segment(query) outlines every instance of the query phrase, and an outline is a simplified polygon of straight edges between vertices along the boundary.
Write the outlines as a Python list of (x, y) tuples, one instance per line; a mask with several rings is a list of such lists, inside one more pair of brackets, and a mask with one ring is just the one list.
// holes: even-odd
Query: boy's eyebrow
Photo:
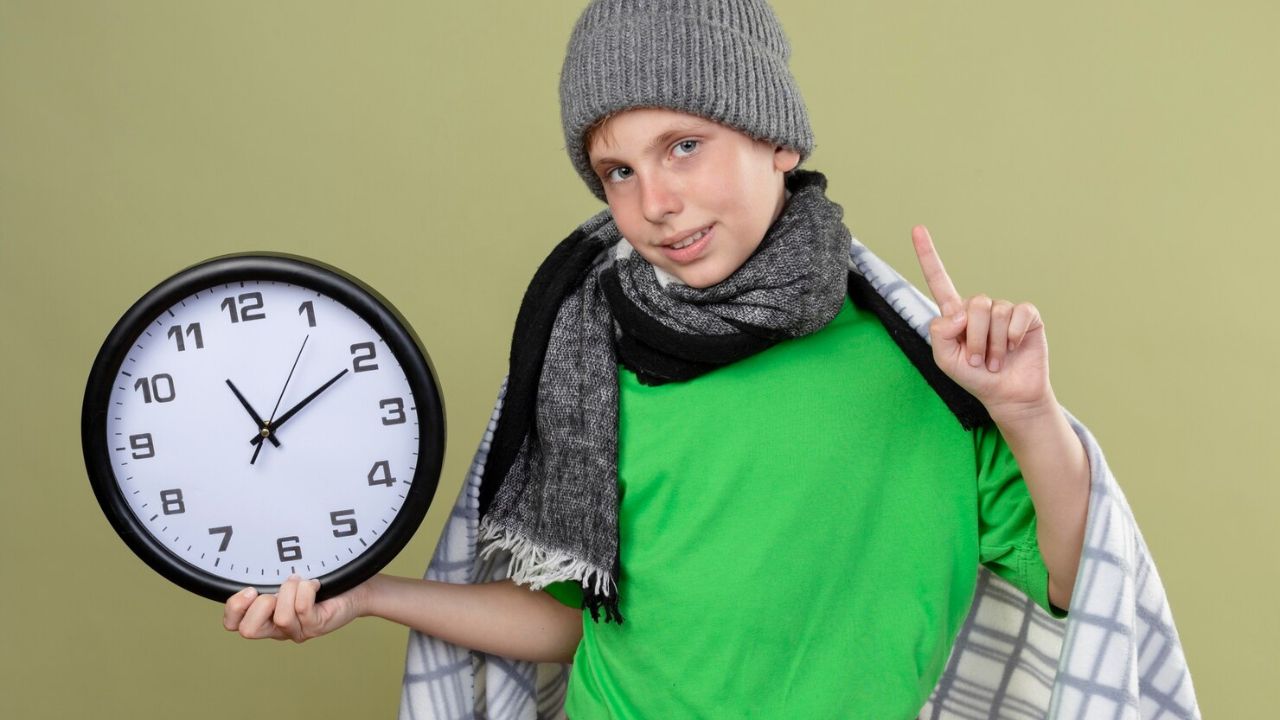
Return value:
[[(700, 120), (671, 128), (657, 136), (643, 149), (642, 154), (647, 154), (668, 144), (679, 136), (704, 128), (712, 122), (704, 120)], [(621, 163), (621, 161), (611, 157), (605, 156), (592, 161), (592, 167), (598, 170), (603, 166), (616, 163)]]

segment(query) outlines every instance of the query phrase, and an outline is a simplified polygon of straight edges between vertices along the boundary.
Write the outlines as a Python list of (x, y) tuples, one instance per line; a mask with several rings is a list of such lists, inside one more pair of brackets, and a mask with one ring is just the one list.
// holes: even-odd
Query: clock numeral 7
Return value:
[[(241, 293), (238, 297), (228, 297), (223, 300), (219, 307), (228, 311), (233, 324), (242, 321), (248, 321), (264, 319), (266, 313), (262, 312), (263, 304), (263, 298), (261, 292)], [(237, 299), (240, 305), (237, 306)]]
[(222, 534), (223, 536), (217, 551), (222, 552), (228, 548), (233, 532), (232, 526), (222, 526), (220, 527), (210, 528), (207, 532), (211, 535)]
[[(172, 338), (176, 341), (177, 351), (182, 352), (186, 349), (183, 336), (183, 325), (175, 325), (170, 327), (166, 336)], [(186, 335), (191, 336), (195, 343), (195, 349), (203, 349), (203, 342), (200, 324), (198, 322), (187, 325), (185, 331)]]
[[(349, 537), (357, 534), (358, 529), (357, 523), (354, 517), (355, 512), (353, 508), (345, 510), (330, 512), (331, 524), (336, 527), (344, 527), (347, 529), (342, 530), (336, 529), (332, 531), (333, 537)], [(348, 515), (352, 517), (342, 517)]]
[(302, 550), (300, 546), (300, 536), (288, 536), (277, 539), (277, 547), (279, 560), (282, 562), (288, 562), (302, 559)]

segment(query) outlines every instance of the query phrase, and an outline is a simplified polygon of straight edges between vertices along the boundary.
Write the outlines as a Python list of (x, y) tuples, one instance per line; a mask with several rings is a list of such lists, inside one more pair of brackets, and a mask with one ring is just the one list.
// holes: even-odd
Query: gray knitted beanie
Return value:
[(579, 17), (569, 41), (560, 80), (561, 115), (567, 151), (576, 170), (598, 198), (605, 200), (604, 188), (590, 168), (583, 135), (599, 117), (628, 108), (645, 107), (668, 108), (704, 117), (734, 128), (750, 136), (796, 150), (803, 160), (812, 152), (814, 141), (803, 99), (787, 65), (791, 49), (777, 19), (765, 0), (593, 0)]

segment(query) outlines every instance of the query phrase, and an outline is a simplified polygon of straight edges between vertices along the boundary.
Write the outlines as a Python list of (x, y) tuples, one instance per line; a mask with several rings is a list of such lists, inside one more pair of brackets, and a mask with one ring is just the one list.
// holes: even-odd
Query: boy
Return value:
[[(562, 111), (569, 157), (589, 188), (609, 206), (558, 246), (537, 272), (522, 304), (497, 425), (460, 500), (478, 523), (467, 542), (470, 571), (453, 583), (379, 576), (340, 596), (315, 605), (316, 582), (290, 578), (275, 596), (236, 595), (226, 605), (223, 624), (245, 636), (305, 641), (369, 613), (406, 624), (434, 641), (529, 663), (573, 663), (566, 698), (540, 687), (539, 711), (573, 717), (915, 717), (936, 686), (974, 597), (980, 563), (1014, 585), (1049, 616), (1067, 617), (1085, 536), (1092, 459), (1051, 392), (1044, 329), (1034, 306), (957, 293), (922, 226), (912, 230), (917, 256), (942, 315), (928, 323), (928, 346), (871, 281), (873, 257), (850, 236), (820, 174), (797, 169), (814, 144), (802, 100), (786, 66), (789, 48), (773, 13), (762, 1), (656, 2), (609, 0), (591, 3), (574, 29), (561, 78)], [(439, 698), (412, 698), (407, 675), (405, 714), (453, 717), (484, 713), (484, 704), (440, 710)]]

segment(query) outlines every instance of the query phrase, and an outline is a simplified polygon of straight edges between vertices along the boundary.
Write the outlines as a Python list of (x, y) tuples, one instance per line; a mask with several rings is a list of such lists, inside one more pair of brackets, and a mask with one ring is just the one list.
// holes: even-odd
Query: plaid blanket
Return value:
[[(1091, 489), (1085, 543), (1067, 619), (1055, 620), (1023, 593), (980, 566), (975, 596), (942, 675), (919, 717), (924, 719), (1041, 718), (1066, 719), (1167, 720), (1200, 718), (1192, 682), (1161, 581), (1131, 511), (1093, 435), (1064, 408), (1064, 414), (1086, 448), (1091, 468)], [(570, 666), (554, 663), (531, 663), (477, 652), (410, 631), (399, 714), (400, 720), (537, 720), (562, 718)], [(488, 450), (502, 407), (502, 393), (425, 575), (427, 579), (456, 583), (475, 583), (506, 579), (509, 553), (498, 553), (483, 562), (477, 554), (478, 500)], [(933, 302), (855, 239), (850, 256), (851, 269), (861, 274), (926, 341), (929, 323), (939, 312)]]

